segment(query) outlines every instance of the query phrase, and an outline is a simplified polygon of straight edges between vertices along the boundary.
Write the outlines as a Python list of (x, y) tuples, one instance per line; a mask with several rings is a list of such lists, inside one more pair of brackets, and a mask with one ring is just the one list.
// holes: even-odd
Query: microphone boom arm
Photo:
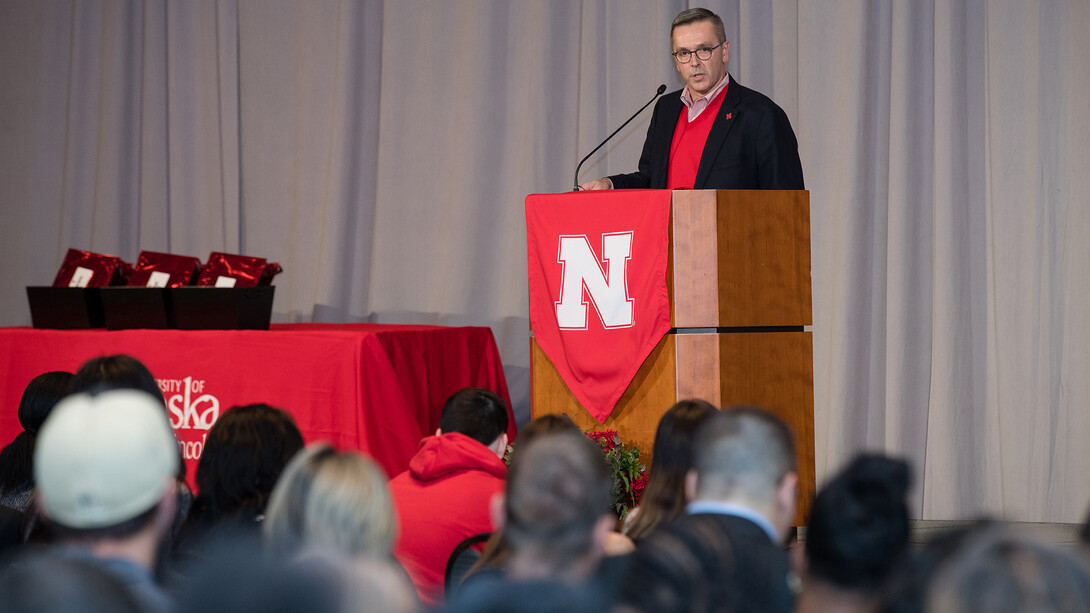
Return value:
[(584, 162), (605, 145), (611, 139), (634, 119), (663, 93), (666, 91), (666, 84), (661, 84), (652, 98), (601, 143), (579, 162), (576, 169), (574, 179), (574, 191), (580, 191), (580, 186), (578, 180), (579, 171)]

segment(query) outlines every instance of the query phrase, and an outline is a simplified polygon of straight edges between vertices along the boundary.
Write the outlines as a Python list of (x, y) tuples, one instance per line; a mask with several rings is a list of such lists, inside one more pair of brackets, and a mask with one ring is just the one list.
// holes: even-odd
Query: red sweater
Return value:
[(667, 189), (693, 188), (703, 151), (711, 129), (725, 97), (726, 88), (717, 95), (717, 96), (692, 123), (688, 119), (688, 110), (683, 104), (672, 140), (668, 164)]
[(505, 488), (506, 466), (488, 447), (460, 433), (449, 433), (436, 437), (428, 437), (422, 440), (408, 470), (396, 476), (389, 484), (398, 515), (400, 530), (393, 552), (409, 574), (423, 602), (430, 605), (443, 603), (444, 573), (448, 558), (458, 543), (472, 535), (493, 530), (489, 509), (490, 499)]

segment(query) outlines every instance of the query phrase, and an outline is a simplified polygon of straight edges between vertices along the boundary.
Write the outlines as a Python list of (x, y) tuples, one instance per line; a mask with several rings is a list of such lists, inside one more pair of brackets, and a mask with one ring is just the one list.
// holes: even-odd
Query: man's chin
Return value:
[(691, 92), (700, 92), (702, 96), (710, 90), (709, 81), (706, 79), (694, 80), (689, 80), (687, 84)]

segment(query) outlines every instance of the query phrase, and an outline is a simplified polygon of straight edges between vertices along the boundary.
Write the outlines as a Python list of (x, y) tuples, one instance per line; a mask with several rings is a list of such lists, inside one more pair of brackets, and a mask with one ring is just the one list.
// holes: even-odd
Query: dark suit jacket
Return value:
[[(786, 114), (772, 100), (760, 93), (740, 85), (728, 74), (729, 84), (702, 154), (693, 189), (776, 189), (805, 190), (797, 141)], [(609, 177), (615, 188), (666, 188), (669, 151), (677, 121), (684, 107), (679, 90), (661, 97), (654, 109), (637, 172)]]
[(619, 601), (638, 611), (670, 613), (719, 613), (790, 613), (794, 605), (794, 595), (788, 584), (789, 562), (787, 552), (771, 541), (761, 527), (749, 520), (734, 516), (709, 513), (683, 516), (656, 531), (638, 545), (620, 590)]

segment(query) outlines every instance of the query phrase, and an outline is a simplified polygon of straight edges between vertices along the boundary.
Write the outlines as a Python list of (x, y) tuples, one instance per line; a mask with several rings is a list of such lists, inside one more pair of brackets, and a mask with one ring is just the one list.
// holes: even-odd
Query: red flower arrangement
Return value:
[(631, 509), (637, 507), (647, 482), (646, 467), (639, 462), (640, 450), (634, 445), (628, 447), (614, 430), (586, 432), (586, 436), (596, 443), (602, 450), (610, 467), (614, 483), (613, 490), (612, 504), (619, 517), (623, 519)]
[[(629, 511), (638, 506), (648, 479), (645, 466), (639, 462), (640, 450), (634, 445), (628, 447), (614, 430), (584, 432), (586, 436), (600, 447), (610, 468), (613, 481), (612, 506), (620, 519), (624, 519)], [(503, 460), (510, 465), (513, 446), (508, 444)]]

